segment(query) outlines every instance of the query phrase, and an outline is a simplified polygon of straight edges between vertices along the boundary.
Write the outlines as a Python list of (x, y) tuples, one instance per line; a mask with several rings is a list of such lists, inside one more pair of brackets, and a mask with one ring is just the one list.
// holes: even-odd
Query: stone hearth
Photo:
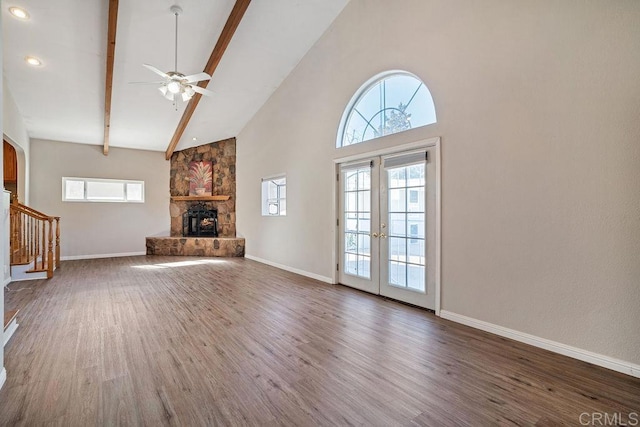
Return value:
[(212, 257), (243, 257), (245, 252), (245, 238), (224, 238), (188, 237), (147, 237), (146, 241), (147, 255), (197, 256)]

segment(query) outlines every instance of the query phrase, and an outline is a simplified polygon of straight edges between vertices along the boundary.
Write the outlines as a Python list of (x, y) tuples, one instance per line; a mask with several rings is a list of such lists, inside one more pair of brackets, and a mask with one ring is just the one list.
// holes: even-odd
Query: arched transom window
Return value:
[(414, 75), (406, 72), (395, 71), (381, 74), (368, 81), (354, 96), (343, 114), (337, 140), (337, 148), (347, 146), (414, 128), (431, 124), (436, 122), (436, 114), (433, 99), (426, 85)]

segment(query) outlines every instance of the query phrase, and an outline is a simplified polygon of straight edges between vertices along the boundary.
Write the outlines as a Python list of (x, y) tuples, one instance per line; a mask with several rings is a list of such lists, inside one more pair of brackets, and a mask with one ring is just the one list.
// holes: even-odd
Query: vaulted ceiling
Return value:
[[(63, 0), (3, 0), (2, 5), (4, 62), (3, 67), (7, 85), (25, 122), (30, 137), (80, 143), (103, 145), (104, 138), (105, 87), (109, 1)], [(173, 71), (175, 18), (169, 9), (174, 4), (181, 6), (184, 12), (179, 16), (178, 55), (178, 70), (185, 74), (195, 74), (203, 70), (234, 5), (235, 0), (120, 0), (118, 9), (109, 142), (109, 146), (165, 151), (183, 114), (186, 104), (178, 100), (177, 108), (160, 94), (156, 85), (132, 85), (131, 82), (157, 81), (159, 77), (143, 67), (143, 63), (151, 64), (164, 71)], [(210, 97), (202, 97), (177, 146), (181, 149), (236, 136), (327, 28), (349, 0), (252, 0), (207, 88), (215, 93)], [(29, 12), (29, 20), (14, 19), (7, 9), (17, 5)], [(25, 56), (35, 56), (42, 61), (42, 66), (28, 66)]]

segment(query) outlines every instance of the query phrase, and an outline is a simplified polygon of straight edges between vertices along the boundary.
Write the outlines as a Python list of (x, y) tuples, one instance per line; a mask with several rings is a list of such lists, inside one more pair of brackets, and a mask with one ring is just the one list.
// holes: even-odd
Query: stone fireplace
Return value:
[[(244, 256), (245, 240), (236, 236), (236, 178), (235, 174), (236, 160), (236, 143), (235, 138), (228, 139), (175, 152), (171, 157), (170, 176), (170, 193), (171, 199), (169, 208), (171, 220), (170, 237), (147, 237), (147, 254), (154, 255), (236, 256)], [(190, 162), (212, 161), (212, 194), (197, 196), (189, 196), (189, 172)], [(197, 216), (194, 209), (206, 213), (202, 218), (194, 220), (189, 218), (190, 211)], [(212, 230), (215, 225), (215, 234)]]

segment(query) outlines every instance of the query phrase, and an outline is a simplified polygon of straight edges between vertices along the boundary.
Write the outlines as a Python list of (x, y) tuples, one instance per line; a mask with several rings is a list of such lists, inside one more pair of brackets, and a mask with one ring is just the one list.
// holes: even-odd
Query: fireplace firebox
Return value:
[(183, 237), (193, 236), (218, 237), (218, 217), (216, 209), (210, 209), (203, 203), (198, 203), (191, 206), (183, 215)]

